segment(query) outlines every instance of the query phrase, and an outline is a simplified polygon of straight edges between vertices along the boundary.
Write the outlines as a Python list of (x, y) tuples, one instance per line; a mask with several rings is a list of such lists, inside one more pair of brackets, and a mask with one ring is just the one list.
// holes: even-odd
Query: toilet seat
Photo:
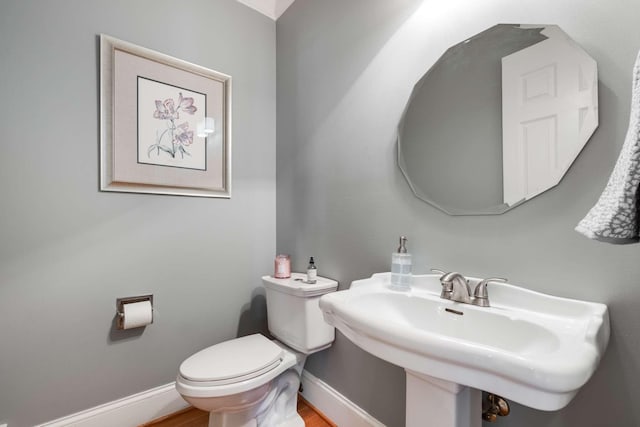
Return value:
[(255, 334), (220, 343), (201, 350), (184, 361), (179, 368), (179, 373), (183, 378), (193, 381), (207, 383), (211, 385), (220, 385), (238, 382), (256, 377), (273, 369), (281, 363), (283, 355), (283, 349), (262, 335)]
[(285, 348), (279, 343), (270, 340), (260, 334), (255, 334), (219, 343), (204, 349), (185, 360), (181, 365), (176, 383), (176, 387), (181, 394), (196, 397), (214, 397), (243, 392), (263, 385), (297, 363), (296, 354)]

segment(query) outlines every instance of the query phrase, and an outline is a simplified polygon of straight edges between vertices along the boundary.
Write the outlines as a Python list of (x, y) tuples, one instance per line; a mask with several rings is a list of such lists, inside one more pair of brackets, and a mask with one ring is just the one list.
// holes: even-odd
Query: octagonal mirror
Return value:
[(415, 85), (398, 128), (398, 164), (415, 196), (451, 215), (501, 214), (557, 185), (598, 126), (597, 66), (595, 61), (574, 41), (557, 26), (499, 24), (448, 49)]

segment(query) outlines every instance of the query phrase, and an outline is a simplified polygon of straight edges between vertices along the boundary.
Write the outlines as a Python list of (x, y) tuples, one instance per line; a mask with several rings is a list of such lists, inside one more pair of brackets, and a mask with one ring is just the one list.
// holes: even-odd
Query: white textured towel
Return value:
[(638, 194), (640, 181), (640, 51), (633, 70), (633, 86), (630, 121), (623, 147), (613, 171), (605, 188), (597, 203), (577, 226), (575, 230), (590, 238), (605, 242), (621, 244), (634, 243), (640, 241), (638, 221), (640, 217), (639, 206), (640, 199)]

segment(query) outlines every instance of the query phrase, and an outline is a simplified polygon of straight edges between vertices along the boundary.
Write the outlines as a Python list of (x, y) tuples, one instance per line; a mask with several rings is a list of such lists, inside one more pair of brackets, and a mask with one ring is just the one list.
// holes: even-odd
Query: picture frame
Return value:
[(100, 38), (100, 191), (106, 191), (223, 198), (231, 198), (231, 76), (102, 34)]

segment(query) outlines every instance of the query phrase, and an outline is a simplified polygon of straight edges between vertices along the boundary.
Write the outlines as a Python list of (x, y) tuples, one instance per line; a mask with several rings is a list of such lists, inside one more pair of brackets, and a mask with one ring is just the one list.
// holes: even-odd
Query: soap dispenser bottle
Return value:
[(307, 283), (311, 284), (315, 284), (317, 281), (317, 268), (313, 257), (310, 257), (309, 264), (307, 270)]
[(395, 290), (402, 291), (406, 291), (410, 290), (412, 276), (411, 275), (412, 259), (411, 254), (407, 252), (406, 245), (407, 239), (405, 236), (401, 236), (399, 242), (400, 244), (396, 253), (392, 253), (391, 274), (390, 288)]

